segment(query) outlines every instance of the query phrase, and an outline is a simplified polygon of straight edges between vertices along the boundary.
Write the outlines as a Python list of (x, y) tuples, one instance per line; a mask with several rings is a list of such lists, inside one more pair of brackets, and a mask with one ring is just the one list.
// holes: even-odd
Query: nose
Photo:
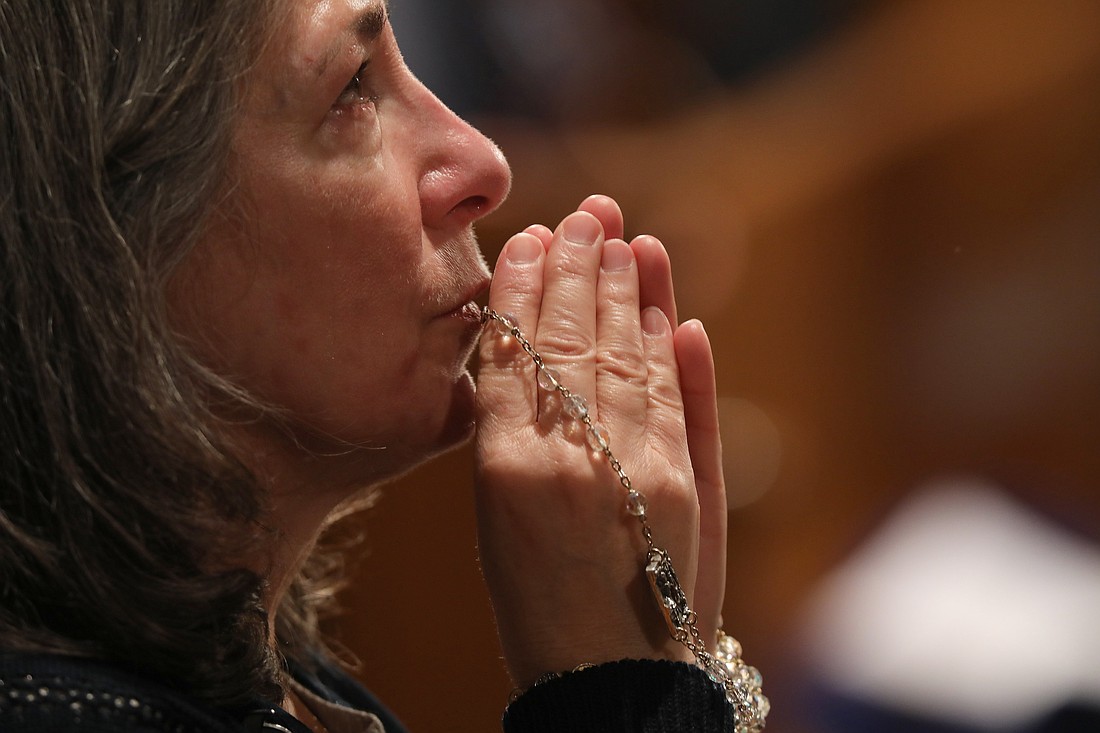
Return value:
[(417, 101), (419, 128), (415, 133), (422, 163), (418, 185), (423, 217), (426, 226), (441, 229), (467, 226), (496, 209), (504, 201), (511, 187), (511, 173), (503, 154), (496, 144), (445, 106), (434, 94), (417, 82), (421, 92)]

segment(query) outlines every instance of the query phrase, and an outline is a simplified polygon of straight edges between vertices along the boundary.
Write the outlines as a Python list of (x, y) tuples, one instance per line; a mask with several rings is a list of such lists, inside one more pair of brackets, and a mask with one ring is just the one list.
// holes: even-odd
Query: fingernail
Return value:
[(508, 243), (506, 255), (509, 262), (516, 264), (528, 264), (536, 261), (543, 251), (542, 243), (534, 235), (517, 235)]
[(590, 214), (576, 213), (569, 216), (563, 221), (562, 230), (564, 238), (572, 243), (580, 245), (593, 245), (602, 233), (602, 227), (597, 219)]
[(643, 331), (649, 335), (655, 336), (664, 335), (670, 332), (671, 328), (667, 317), (661, 309), (655, 306), (650, 306), (643, 311), (641, 317), (641, 323)]
[(624, 270), (629, 268), (634, 259), (632, 250), (626, 243), (619, 240), (610, 240), (605, 243), (602, 254), (601, 267), (604, 271), (611, 272)]

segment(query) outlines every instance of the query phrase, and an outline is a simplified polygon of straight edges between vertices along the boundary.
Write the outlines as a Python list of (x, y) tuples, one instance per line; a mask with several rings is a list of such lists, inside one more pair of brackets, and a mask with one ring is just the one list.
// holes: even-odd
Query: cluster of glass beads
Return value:
[[(741, 656), (742, 648), (738, 641), (719, 630), (717, 647), (712, 659), (712, 668), (706, 670), (714, 681), (726, 688), (727, 698), (736, 708), (738, 715), (738, 723), (734, 733), (758, 733), (764, 729), (767, 717), (771, 708), (770, 701), (762, 692), (763, 679), (761, 673), (754, 667), (745, 663)], [(721, 665), (723, 674), (713, 666)]]
[(486, 307), (482, 315), (483, 320), (491, 323), (502, 337), (515, 339), (536, 366), (538, 386), (544, 391), (559, 394), (564, 414), (584, 425), (586, 443), (593, 451), (604, 455), (627, 493), (626, 511), (639, 519), (649, 548), (646, 570), (652, 589), (674, 639), (688, 647), (696, 657), (699, 664), (712, 680), (723, 689), (736, 714), (735, 733), (759, 733), (763, 731), (771, 704), (762, 691), (763, 680), (759, 671), (742, 660), (740, 643), (720, 630), (717, 649), (714, 654), (705, 651), (695, 624), (695, 616), (679, 583), (667, 552), (655, 547), (647, 518), (647, 504), (645, 496), (633, 488), (631, 481), (610, 448), (611, 437), (607, 429), (592, 420), (586, 399), (563, 386), (559, 372), (544, 363), (543, 359), (521, 332), (517, 319), (507, 314), (498, 313)]

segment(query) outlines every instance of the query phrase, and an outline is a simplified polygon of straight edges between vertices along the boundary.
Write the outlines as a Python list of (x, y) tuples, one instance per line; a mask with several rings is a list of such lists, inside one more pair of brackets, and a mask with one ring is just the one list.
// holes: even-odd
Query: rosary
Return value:
[(762, 691), (763, 680), (759, 671), (742, 660), (740, 643), (720, 630), (715, 652), (708, 652), (697, 627), (697, 617), (679, 583), (669, 553), (656, 545), (648, 520), (646, 497), (633, 486), (622, 465), (610, 449), (610, 433), (591, 418), (586, 400), (563, 385), (558, 372), (545, 364), (542, 357), (523, 334), (515, 318), (484, 307), (481, 318), (483, 324), (491, 323), (502, 336), (514, 338), (535, 365), (539, 387), (549, 393), (558, 393), (564, 413), (583, 425), (588, 446), (605, 457), (626, 493), (625, 511), (638, 519), (647, 547), (645, 571), (655, 599), (673, 639), (687, 648), (694, 656), (697, 664), (722, 689), (736, 716), (735, 733), (759, 733), (764, 727), (771, 705)]

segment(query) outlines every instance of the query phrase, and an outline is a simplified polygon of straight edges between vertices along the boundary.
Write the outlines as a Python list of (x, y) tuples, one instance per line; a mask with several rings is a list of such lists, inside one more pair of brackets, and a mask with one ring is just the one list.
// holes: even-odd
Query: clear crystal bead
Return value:
[(763, 685), (762, 675), (756, 668), (749, 665), (742, 665), (737, 667), (734, 676), (735, 680), (740, 683), (743, 687), (750, 689), (758, 689)]
[(645, 515), (647, 507), (647, 501), (645, 496), (637, 491), (631, 490), (627, 496), (627, 511), (634, 516), (640, 517)]
[(555, 369), (548, 367), (542, 367), (538, 369), (537, 380), (540, 387), (545, 390), (551, 392), (556, 391), (560, 383), (560, 374)]
[(518, 320), (513, 316), (506, 313), (498, 313), (499, 318), (493, 318), (493, 324), (498, 332), (504, 335), (512, 335), (512, 330), (518, 328)]
[(727, 673), (723, 665), (715, 659), (712, 659), (704, 669), (709, 678), (714, 682), (724, 688), (726, 683)]
[(586, 400), (582, 397), (574, 394), (569, 396), (564, 403), (564, 409), (567, 415), (578, 420), (582, 420), (588, 416), (588, 408)]
[(753, 697), (753, 702), (756, 709), (758, 717), (762, 719), (766, 718), (770, 712), (771, 708), (770, 700), (760, 692)]
[(586, 439), (589, 446), (594, 452), (605, 452), (609, 449), (610, 436), (609, 432), (599, 424), (593, 424), (588, 429), (586, 435)]
[(739, 659), (742, 654), (742, 648), (739, 642), (735, 638), (723, 634), (718, 643), (717, 651), (724, 661)]

